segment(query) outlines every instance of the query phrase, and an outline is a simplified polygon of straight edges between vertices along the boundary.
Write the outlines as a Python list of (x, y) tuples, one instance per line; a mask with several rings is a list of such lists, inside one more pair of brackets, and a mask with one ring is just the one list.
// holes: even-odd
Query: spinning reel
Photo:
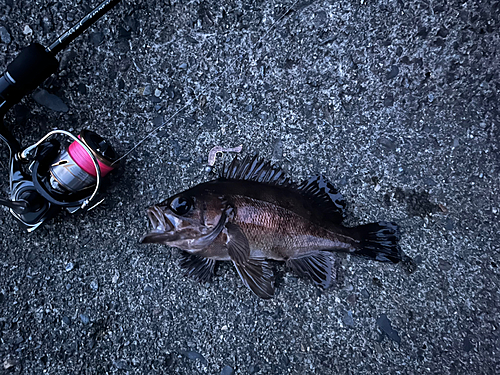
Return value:
[[(9, 109), (56, 71), (58, 67), (58, 61), (55, 56), (72, 41), (103, 15), (121, 1), (119, 0), (105, 0), (47, 48), (35, 43), (24, 49), (8, 66), (4, 75), (0, 77), (0, 139), (6, 143), (10, 153), (9, 164), (9, 173), (10, 181), (8, 198), (0, 198), (0, 205), (8, 207), (10, 212), (29, 232), (34, 230), (47, 220), (53, 217), (64, 208), (71, 213), (90, 209), (100, 202), (96, 202), (104, 177), (115, 168), (118, 157), (110, 144), (97, 134), (88, 130), (83, 130), (78, 137), (64, 130), (55, 130), (50, 132), (33, 145), (23, 148), (20, 144), (3, 124), (3, 118)], [(57, 135), (64, 135), (73, 142), (66, 148), (61, 146), (60, 142), (53, 137)]]

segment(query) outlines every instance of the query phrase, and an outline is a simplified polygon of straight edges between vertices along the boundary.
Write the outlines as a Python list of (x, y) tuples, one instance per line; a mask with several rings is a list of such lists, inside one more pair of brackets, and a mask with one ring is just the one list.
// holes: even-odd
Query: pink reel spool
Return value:
[[(59, 190), (73, 192), (78, 192), (95, 184), (97, 175), (95, 166), (92, 158), (82, 145), (79, 142), (75, 141), (69, 145), (68, 150), (63, 150), (58, 156), (50, 169), (51, 177), (51, 184), (55, 190)], [(80, 141), (86, 145), (97, 161), (100, 169), (100, 177), (104, 177), (116, 167), (118, 158), (112, 147), (101, 137), (92, 131), (83, 130), (79, 137)]]
[[(68, 152), (71, 157), (78, 165), (81, 168), (87, 173), (96, 178), (96, 169), (93, 160), (87, 152), (78, 142), (74, 141), (68, 148)], [(100, 167), (101, 177), (105, 176), (115, 168), (111, 164), (101, 157), (98, 157), (101, 155), (96, 155), (95, 150), (91, 149), (91, 150), (96, 158), (99, 166)], [(87, 142), (84, 140), (82, 141), (88, 146)], [(82, 139), (81, 134), (78, 138)]]

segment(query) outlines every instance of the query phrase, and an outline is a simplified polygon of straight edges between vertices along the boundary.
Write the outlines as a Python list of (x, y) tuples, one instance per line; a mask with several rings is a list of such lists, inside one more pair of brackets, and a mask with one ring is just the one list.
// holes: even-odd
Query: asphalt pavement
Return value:
[[(500, 1), (389, 1), (124, 1), (117, 7), (59, 54), (60, 71), (10, 111), (4, 122), (24, 145), (28, 146), (56, 127), (77, 133), (86, 127), (108, 139), (123, 156), (154, 129), (158, 129), (127, 156), (110, 176), (104, 203), (82, 215), (61, 214), (33, 233), (24, 233), (6, 210), (0, 209), (0, 374), (500, 374), (499, 294), (500, 276), (500, 117), (498, 104), (500, 49)], [(321, 172), (346, 196), (348, 226), (383, 220), (396, 221), (402, 228), (401, 248), (419, 265), (413, 274), (403, 267), (342, 255), (338, 286), (323, 291), (276, 263), (277, 293), (273, 300), (261, 300), (251, 294), (228, 263), (218, 267), (213, 283), (201, 284), (182, 276), (179, 251), (162, 245), (141, 245), (138, 240), (149, 230), (145, 207), (210, 178), (205, 170), (209, 151), (214, 146), (233, 147), (242, 144), (244, 154), (256, 152), (285, 169), (295, 182)], [(94, 1), (0, 0), (0, 69), (4, 69), (22, 48), (36, 41), (46, 46), (98, 3)], [(1, 195), (8, 194), (7, 149), (0, 145)], [(233, 157), (227, 153), (217, 160), (217, 166)]]

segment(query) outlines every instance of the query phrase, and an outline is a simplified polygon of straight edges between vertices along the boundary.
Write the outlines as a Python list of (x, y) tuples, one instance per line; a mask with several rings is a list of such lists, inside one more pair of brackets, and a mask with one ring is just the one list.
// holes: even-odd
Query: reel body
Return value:
[[(49, 133), (35, 144), (19, 152), (13, 152), (11, 147), (10, 168), (10, 195), (8, 200), (0, 197), (0, 204), (9, 207), (11, 213), (28, 231), (32, 231), (64, 209), (71, 213), (92, 209), (102, 185), (102, 178), (112, 170), (117, 159), (117, 155), (111, 145), (96, 133), (88, 130), (83, 130), (78, 138), (64, 130), (56, 130)], [(47, 140), (57, 134), (63, 134), (69, 137), (74, 141), (67, 148), (61, 147), (60, 141), (53, 139)]]

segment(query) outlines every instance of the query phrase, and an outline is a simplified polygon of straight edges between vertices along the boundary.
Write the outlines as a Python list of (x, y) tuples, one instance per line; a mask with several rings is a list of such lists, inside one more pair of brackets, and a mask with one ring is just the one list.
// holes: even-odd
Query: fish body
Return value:
[(176, 247), (183, 251), (182, 265), (192, 277), (200, 281), (207, 281), (212, 277), (216, 261), (232, 261), (244, 283), (259, 297), (270, 298), (274, 295), (274, 278), (268, 260), (283, 261), (300, 276), (309, 277), (318, 285), (326, 288), (333, 284), (335, 273), (331, 252), (347, 252), (382, 261), (399, 262), (402, 255), (398, 245), (399, 235), (397, 224), (382, 222), (351, 228), (341, 225), (344, 215), (345, 201), (339, 192), (322, 176), (315, 176), (300, 184), (293, 183), (280, 169), (254, 156), (239, 160), (235, 158), (218, 179), (200, 184), (149, 208), (147, 213), (153, 230), (141, 239), (143, 243), (161, 243)]
[[(244, 181), (232, 180), (218, 180), (200, 185), (195, 189), (185, 192), (190, 195), (201, 197), (207, 201), (225, 199), (228, 205), (234, 210), (229, 221), (239, 227), (247, 238), (250, 250), (250, 258), (262, 258), (280, 261), (285, 261), (290, 258), (298, 257), (313, 251), (318, 251), (326, 249), (347, 250), (356, 248), (356, 241), (349, 234), (347, 228), (332, 224), (326, 225), (314, 219), (314, 212), (307, 209), (301, 201), (303, 199), (300, 195), (279, 187)], [(231, 260), (227, 248), (223, 248), (223, 257), (217, 260)], [(227, 241), (224, 230), (219, 235), (221, 241)], [(219, 220), (221, 216), (216, 216), (213, 221)]]

